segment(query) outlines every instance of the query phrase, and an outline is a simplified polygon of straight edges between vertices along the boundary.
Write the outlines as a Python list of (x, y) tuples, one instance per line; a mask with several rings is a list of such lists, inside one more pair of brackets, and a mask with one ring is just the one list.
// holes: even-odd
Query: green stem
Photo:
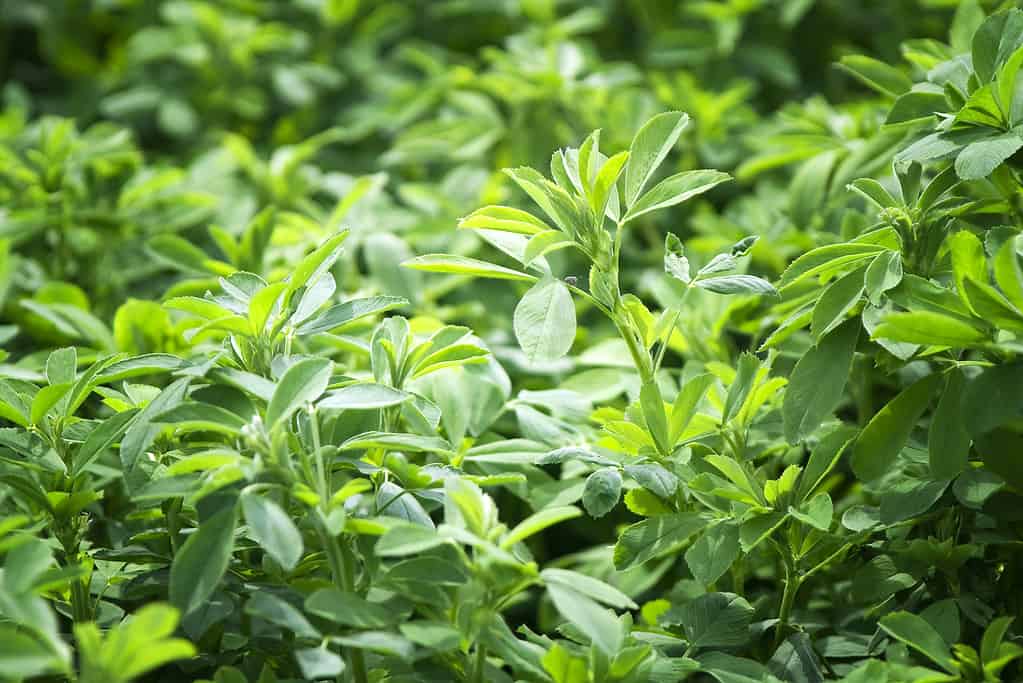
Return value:
[(88, 586), (84, 582), (88, 579), (76, 579), (72, 581), (70, 588), (70, 598), (72, 617), (75, 624), (78, 624), (92, 621), (92, 614), (91, 603)]
[(783, 552), (782, 557), (785, 572), (784, 587), (775, 636), (775, 649), (781, 645), (788, 627), (796, 595), (800, 585), (799, 577), (796, 576), (792, 558)]
[[(321, 517), (317, 524), (317, 530), (326, 553), (332, 577), (337, 588), (346, 593), (354, 593), (354, 572), (350, 558), (342, 546), (343, 540), (333, 537), (327, 529)], [(349, 648), (347, 652), (348, 667), (351, 672), (354, 683), (368, 683), (367, 671), (364, 656), (360, 649)]]
[(475, 651), (475, 659), (473, 669), (473, 677), (472, 679), (474, 683), (485, 683), (486, 653), (486, 648), (481, 644), (477, 644)]
[(637, 338), (631, 326), (617, 319), (613, 319), (621, 337), (625, 342), (634, 363), (640, 375), (641, 380), (645, 383), (654, 379), (654, 374), (650, 357), (646, 350)]

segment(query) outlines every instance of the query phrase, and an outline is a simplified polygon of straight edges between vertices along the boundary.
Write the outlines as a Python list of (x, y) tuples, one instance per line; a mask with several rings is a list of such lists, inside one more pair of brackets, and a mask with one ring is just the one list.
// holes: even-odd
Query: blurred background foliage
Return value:
[[(658, 247), (668, 226), (710, 252), (749, 233), (763, 236), (753, 256), (759, 270), (776, 275), (793, 255), (842, 228), (834, 216), (851, 200), (843, 188), (850, 179), (884, 168), (902, 135), (877, 132), (890, 103), (835, 65), (846, 55), (866, 53), (890, 63), (946, 37), (955, 7), (949, 0), (651, 0), (617, 1), (497, 0), (406, 2), (342, 0), (257, 1), (3, 0), (0, 4), (0, 81), (4, 82), (0, 134), (0, 233), (11, 250), (3, 294), (8, 318), (22, 323), (22, 344), (53, 330), (15, 304), (22, 297), (69, 303), (109, 320), (126, 297), (157, 298), (184, 273), (197, 278), (198, 292), (238, 264), (230, 246), (267, 205), (279, 210), (262, 266), (269, 271), (323, 237), (327, 220), (354, 229), (346, 260), (349, 287), (372, 288), (407, 297), (423, 311), (473, 324), (483, 334), (504, 328), (512, 300), (505, 284), (478, 283), (468, 292), (397, 268), (404, 257), (442, 247), (469, 254), (492, 249), (472, 235), (453, 232), (457, 219), (481, 204), (520, 200), (499, 168), (522, 165), (545, 167), (551, 150), (575, 142), (591, 129), (605, 128), (605, 146), (622, 149), (650, 114), (669, 109), (687, 110), (694, 122), (671, 161), (677, 168), (716, 167), (740, 179), (707, 202), (641, 226), (640, 239), (629, 247), (630, 278), (639, 283), (648, 267), (659, 268)], [(206, 255), (187, 253), (174, 237), (183, 237)]]

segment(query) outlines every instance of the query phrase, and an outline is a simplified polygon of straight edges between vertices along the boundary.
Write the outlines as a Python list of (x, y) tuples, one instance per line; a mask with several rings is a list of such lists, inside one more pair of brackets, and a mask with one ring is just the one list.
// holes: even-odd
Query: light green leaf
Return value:
[(770, 283), (763, 279), (755, 276), (741, 274), (737, 275), (726, 275), (707, 278), (701, 278), (694, 281), (694, 285), (706, 290), (722, 294), (755, 294), (777, 296), (778, 292)]
[(582, 515), (582, 511), (574, 506), (559, 506), (543, 509), (529, 516), (508, 532), (501, 541), (501, 547), (506, 549), (540, 532), (549, 527), (567, 520), (576, 518)]
[(870, 302), (876, 306), (882, 306), (884, 294), (895, 287), (902, 281), (903, 273), (901, 253), (894, 251), (889, 251), (878, 255), (867, 267), (864, 276), (864, 284), (866, 293)]
[(629, 152), (629, 163), (625, 170), (624, 187), (624, 201), (626, 206), (631, 208), (654, 173), (675, 145), (683, 130), (689, 124), (689, 116), (683, 112), (673, 111), (659, 114), (647, 121), (636, 134), (631, 144)]
[(372, 383), (361, 383), (340, 388), (329, 393), (317, 403), (317, 408), (348, 410), (365, 410), (385, 408), (401, 404), (412, 399), (414, 395), (384, 385)]
[(666, 178), (637, 199), (622, 219), (623, 224), (649, 212), (676, 205), (705, 192), (732, 178), (728, 174), (713, 170), (695, 170), (682, 172)]
[(864, 291), (864, 278), (865, 268), (860, 268), (841, 277), (829, 285), (820, 296), (814, 308), (811, 323), (811, 331), (815, 342), (819, 342), (823, 336), (835, 329), (846, 319), (846, 315), (859, 303)]
[(840, 59), (839, 64), (843, 69), (869, 87), (882, 94), (891, 97), (896, 97), (909, 90), (912, 86), (912, 80), (896, 68), (873, 58), (861, 55), (847, 55)]
[(987, 335), (976, 327), (957, 318), (930, 311), (918, 310), (907, 312), (896, 312), (885, 315), (881, 323), (874, 331), (873, 338), (887, 339), (898, 342), (927, 345), (937, 345), (968, 348), (979, 345), (987, 339)]
[(541, 362), (555, 360), (565, 355), (573, 344), (576, 332), (575, 308), (569, 291), (562, 281), (547, 278), (537, 283), (523, 297), (515, 309), (513, 323), (516, 337), (528, 360), (532, 362)]
[(533, 282), (538, 279), (534, 276), (526, 273), (483, 261), (468, 257), (444, 254), (428, 254), (405, 261), (402, 265), (411, 269), (429, 272), (442, 273), (497, 279), (503, 279)]
[(249, 531), (249, 536), (254, 540), (282, 567), (287, 571), (293, 570), (303, 555), (303, 543), (301, 534), (287, 513), (276, 503), (258, 494), (246, 493), (241, 496), (242, 508)]
[(614, 655), (621, 647), (624, 634), (616, 616), (592, 599), (569, 586), (559, 583), (550, 583), (547, 587), (548, 593), (559, 612), (583, 633), (589, 637), (598, 648), (608, 655)]
[(266, 410), (266, 424), (270, 430), (288, 418), (303, 405), (316, 400), (327, 388), (332, 370), (332, 364), (329, 359), (319, 358), (309, 358), (298, 361), (289, 367), (281, 377)]

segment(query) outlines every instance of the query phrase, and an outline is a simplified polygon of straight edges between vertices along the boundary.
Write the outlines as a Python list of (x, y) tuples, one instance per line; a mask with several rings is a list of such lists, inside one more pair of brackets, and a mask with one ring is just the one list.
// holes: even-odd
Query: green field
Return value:
[(0, 682), (427, 683), (918, 683), (1023, 681), (1023, 8), (1012, 0), (0, 0)]

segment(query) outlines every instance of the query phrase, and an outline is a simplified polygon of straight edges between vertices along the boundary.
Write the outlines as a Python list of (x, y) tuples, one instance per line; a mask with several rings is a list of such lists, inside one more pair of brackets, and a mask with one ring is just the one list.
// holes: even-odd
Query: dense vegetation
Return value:
[(1021, 681), (1023, 667), (1023, 9), (998, 0), (378, 0), (0, 0), (0, 547), (0, 680), (285, 682), (524, 681), (536, 683)]

